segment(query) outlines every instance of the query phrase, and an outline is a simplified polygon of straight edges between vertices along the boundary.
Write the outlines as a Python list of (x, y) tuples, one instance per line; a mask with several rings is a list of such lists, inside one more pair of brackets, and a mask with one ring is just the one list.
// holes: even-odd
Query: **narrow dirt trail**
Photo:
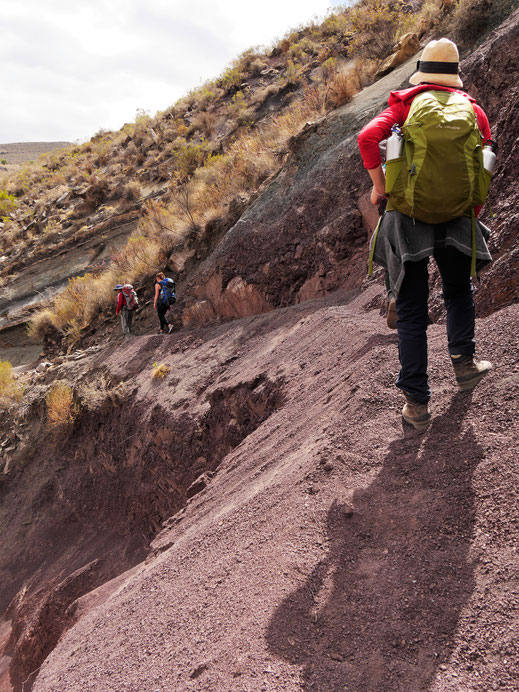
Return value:
[[(162, 358), (178, 372), (177, 388), (199, 386), (209, 398), (247, 382), (261, 388), (267, 381), (279, 388), (282, 403), (221, 462), (216, 474), (155, 540), (150, 558), (125, 581), (122, 577), (98, 599), (89, 594), (90, 608), (45, 661), (33, 689), (38, 692), (217, 690), (221, 692), (272, 690), (335, 692), (514, 690), (519, 676), (517, 550), (518, 518), (517, 407), (519, 384), (518, 347), (519, 307), (512, 306), (478, 323), (479, 353), (495, 362), (495, 371), (471, 394), (458, 394), (446, 352), (443, 324), (430, 327), (430, 363), (434, 421), (424, 435), (401, 423), (402, 398), (393, 385), (397, 364), (396, 338), (376, 311), (368, 309), (380, 289), (373, 287), (353, 300), (344, 294), (197, 332), (198, 341), (183, 353), (179, 343), (167, 354), (161, 341)], [(154, 407), (167, 405), (172, 387), (149, 388), (149, 374), (135, 372), (136, 396)], [(108, 363), (114, 372), (123, 370), (131, 354), (145, 353), (139, 340), (118, 351)], [(202, 373), (209, 360), (222, 366)]]

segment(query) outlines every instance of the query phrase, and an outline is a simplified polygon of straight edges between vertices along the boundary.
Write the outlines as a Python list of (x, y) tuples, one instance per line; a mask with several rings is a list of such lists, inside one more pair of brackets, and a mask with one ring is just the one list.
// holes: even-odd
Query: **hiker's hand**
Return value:
[(375, 186), (373, 186), (370, 197), (371, 204), (376, 206), (379, 202), (379, 197), (380, 197), (377, 191), (376, 190)]
[(374, 186), (371, 193), (370, 200), (373, 205), (377, 206), (385, 199), (388, 197), (384, 194), (379, 194)]
[(372, 191), (372, 202), (373, 200), (373, 195), (376, 190), (379, 196), (385, 196), (385, 176), (381, 163), (377, 168), (373, 169), (368, 169), (368, 174), (369, 174), (375, 190)]

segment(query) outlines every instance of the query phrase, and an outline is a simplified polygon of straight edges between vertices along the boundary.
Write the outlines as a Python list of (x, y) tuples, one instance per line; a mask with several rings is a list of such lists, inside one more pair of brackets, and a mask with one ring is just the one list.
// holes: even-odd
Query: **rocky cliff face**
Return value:
[(478, 303), (481, 314), (488, 315), (502, 306), (517, 302), (519, 293), (519, 251), (517, 247), (517, 233), (519, 196), (515, 185), (519, 174), (519, 164), (517, 158), (517, 145), (519, 130), (516, 115), (519, 103), (518, 65), (509, 49), (519, 44), (519, 27), (516, 11), (501, 27), (492, 34), (492, 39), (488, 41), (463, 63), (465, 87), (484, 105), (491, 124), (493, 136), (499, 147), (498, 163), (491, 189), (490, 196), (495, 217), (491, 217), (488, 210), (485, 219), (492, 229), (490, 247), (495, 261), (484, 276), (482, 285), (478, 295)]
[[(492, 249), (496, 260), (477, 290), (479, 351), (495, 362), (495, 372), (470, 395), (457, 395), (445, 353), (444, 329), (436, 293), (430, 339), (434, 424), (424, 436), (400, 427), (400, 399), (392, 384), (397, 367), (396, 340), (378, 314), (385, 295), (380, 277), (369, 285), (365, 281), (368, 212), (364, 202), (369, 183), (356, 150), (356, 133), (415, 68), (407, 63), (325, 119), (308, 126), (294, 142), (289, 162), (185, 280), (179, 312), (186, 326), (172, 337), (139, 336), (115, 350), (97, 348), (59, 359), (44, 372), (31, 374), (31, 396), (15, 421), (0, 421), (2, 460), (0, 483), (2, 542), (0, 569), (5, 619), (0, 628), (0, 688), (44, 692), (116, 690), (343, 690), (460, 690), (514, 689), (519, 672), (517, 652), (517, 471), (516, 464), (518, 365), (517, 257), (514, 242), (516, 158), (518, 11), (463, 63), (466, 84), (487, 111), (502, 149), (492, 191), (494, 211)], [(57, 435), (43, 426), (44, 396), (51, 381), (73, 381), (81, 416)], [(154, 364), (166, 364), (165, 378), (153, 378)]]

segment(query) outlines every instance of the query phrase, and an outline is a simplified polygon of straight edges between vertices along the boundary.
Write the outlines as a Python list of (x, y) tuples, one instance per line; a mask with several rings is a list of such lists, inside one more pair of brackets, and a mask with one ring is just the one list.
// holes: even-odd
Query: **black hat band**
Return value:
[(457, 75), (458, 71), (459, 63), (446, 62), (424, 61), (417, 61), (417, 70), (423, 73), (436, 74), (453, 74)]

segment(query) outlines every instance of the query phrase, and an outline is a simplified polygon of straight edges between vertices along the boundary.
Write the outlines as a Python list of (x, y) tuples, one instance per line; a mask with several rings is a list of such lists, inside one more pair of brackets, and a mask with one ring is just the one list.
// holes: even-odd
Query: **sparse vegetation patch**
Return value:
[(52, 386), (46, 396), (47, 414), (47, 424), (52, 428), (60, 427), (72, 424), (76, 418), (78, 413), (78, 407), (74, 400), (73, 390), (67, 383), (59, 382)]

